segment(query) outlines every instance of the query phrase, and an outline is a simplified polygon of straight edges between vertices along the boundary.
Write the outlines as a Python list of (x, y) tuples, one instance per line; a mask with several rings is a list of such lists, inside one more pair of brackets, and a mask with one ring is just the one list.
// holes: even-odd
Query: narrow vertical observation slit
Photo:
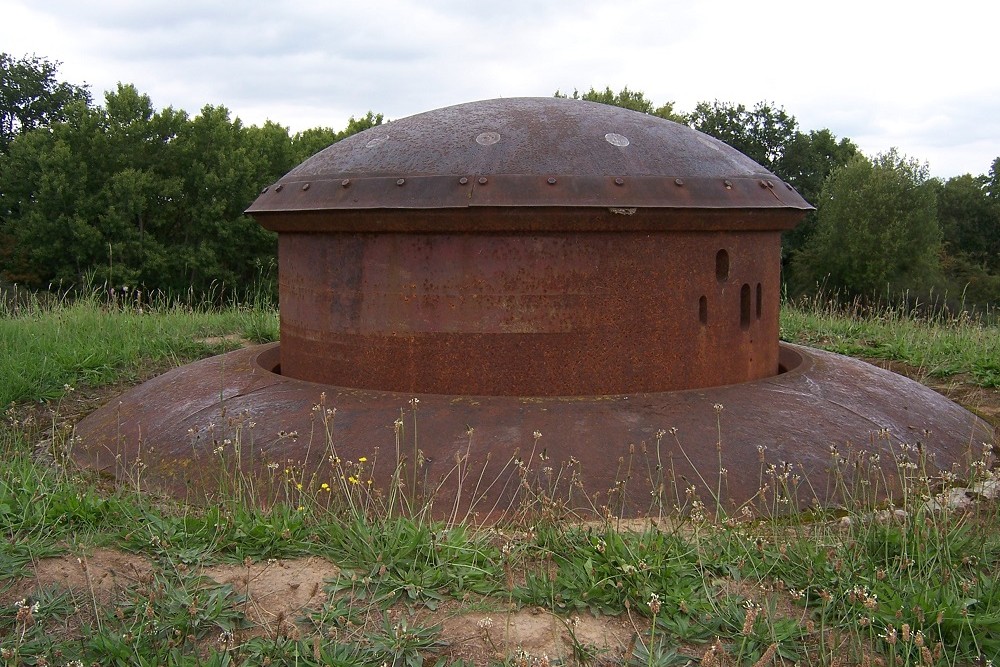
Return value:
[(729, 279), (730, 272), (730, 261), (728, 252), (724, 249), (720, 249), (716, 255), (716, 279), (721, 282)]
[(740, 306), (740, 325), (743, 330), (747, 330), (749, 328), (751, 320), (751, 289), (749, 284), (743, 284), (741, 289)]

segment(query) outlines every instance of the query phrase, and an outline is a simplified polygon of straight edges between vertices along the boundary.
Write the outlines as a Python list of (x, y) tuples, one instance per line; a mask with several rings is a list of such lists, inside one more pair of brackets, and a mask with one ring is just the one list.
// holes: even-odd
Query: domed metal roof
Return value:
[(247, 213), (375, 209), (447, 209), (471, 207), (589, 207), (789, 209), (803, 211), (812, 208), (795, 191), (757, 163), (715, 138), (665, 119), (604, 104), (557, 98), (514, 98), (472, 102), (426, 112), (378, 126), (339, 141), (304, 162), (262, 193)]

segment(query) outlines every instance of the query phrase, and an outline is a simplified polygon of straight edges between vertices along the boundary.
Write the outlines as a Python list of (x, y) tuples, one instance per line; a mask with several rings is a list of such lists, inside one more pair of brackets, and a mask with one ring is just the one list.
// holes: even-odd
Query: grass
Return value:
[[(996, 499), (959, 507), (929, 502), (947, 492), (949, 482), (924, 473), (920, 452), (902, 447), (896, 460), (832, 460), (831, 475), (851, 469), (853, 501), (835, 513), (716, 516), (700, 513), (627, 528), (603, 519), (588, 523), (549, 519), (542, 509), (526, 506), (516, 522), (486, 527), (429, 518), (422, 497), (370, 495), (347, 481), (361, 469), (345, 469), (345, 483), (303, 494), (293, 473), (281, 476), (290, 501), (265, 508), (235, 501), (204, 507), (182, 505), (60, 465), (59, 448), (71, 438), (62, 425), (76, 394), (133, 381), (149, 371), (223, 351), (237, 338), (263, 342), (277, 337), (277, 314), (259, 303), (212, 309), (124, 294), (96, 294), (78, 301), (25, 299), (0, 313), (0, 395), (6, 408), (0, 440), (0, 601), (0, 665), (472, 665), (857, 665), (988, 665), (1000, 654), (1000, 516)], [(784, 338), (842, 352), (903, 362), (934, 376), (956, 376), (984, 388), (997, 387), (1000, 330), (965, 317), (928, 318), (900, 309), (870, 310), (817, 300), (788, 305), (781, 320)], [(338, 564), (303, 615), (262, 620), (254, 612), (249, 573), (245, 590), (205, 575), (210, 566), (248, 572), (305, 557), (319, 557)], [(87, 553), (106, 548), (149, 566), (111, 594), (99, 591), (87, 568)], [(76, 557), (88, 577), (83, 587), (24, 588), (25, 576), (43, 559), (58, 555)], [(516, 610), (533, 610), (564, 638), (551, 656), (519, 642), (511, 621)], [(607, 619), (607, 628), (627, 626), (629, 638), (618, 653), (603, 647), (582, 631), (592, 618)], [(905, 490), (894, 506), (876, 503), (864, 486), (881, 484), (882, 466), (895, 466)], [(987, 447), (966, 472), (964, 485), (985, 492), (995, 484), (993, 451)], [(478, 619), (459, 642), (450, 626), (463, 617)], [(36, 444), (48, 437), (50, 457), (39, 457)], [(469, 658), (463, 643), (479, 647)], [(398, 468), (401, 481), (413, 472)]]
[(96, 387), (135, 380), (144, 369), (172, 367), (199, 358), (231, 349), (240, 345), (232, 336), (256, 343), (278, 340), (277, 312), (261, 307), (259, 300), (220, 309), (207, 308), (155, 295), (151, 297), (135, 290), (96, 292), (74, 300), (12, 294), (6, 299), (0, 298), (0, 405), (26, 401), (54, 401), (70, 387)]
[(924, 306), (888, 305), (871, 306), (858, 299), (845, 303), (834, 297), (819, 295), (788, 304), (782, 310), (781, 333), (783, 339), (851, 356), (902, 362), (916, 368), (931, 377), (969, 376), (974, 384), (988, 388), (1000, 388), (1000, 325), (995, 318), (975, 319), (964, 312), (953, 314), (947, 312), (928, 310)]

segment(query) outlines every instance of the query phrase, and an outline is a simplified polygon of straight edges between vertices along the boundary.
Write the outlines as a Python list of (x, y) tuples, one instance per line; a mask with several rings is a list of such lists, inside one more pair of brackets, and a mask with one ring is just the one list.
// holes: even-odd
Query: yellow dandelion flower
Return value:
[(362, 456), (361, 458), (360, 456), (358, 460), (360, 464), (361, 463), (367, 462), (367, 457)]
[(327, 490), (328, 491), (330, 487), (329, 487), (328, 483), (322, 483), (320, 488), (323, 490)]
[(301, 483), (297, 483), (296, 485), (296, 489), (298, 490), (302, 490), (303, 486)]
[(350, 476), (349, 478), (348, 476), (348, 481), (352, 484), (358, 484), (359, 480), (355, 477), (354, 476)]

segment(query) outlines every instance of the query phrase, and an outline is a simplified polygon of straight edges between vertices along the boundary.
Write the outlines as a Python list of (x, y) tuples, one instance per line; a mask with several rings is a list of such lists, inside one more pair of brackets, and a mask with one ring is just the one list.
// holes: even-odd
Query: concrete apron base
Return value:
[(356, 498), (388, 494), (398, 460), (401, 493), (412, 494), (416, 449), (418, 495), (432, 499), (438, 517), (471, 508), (484, 521), (523, 511), (579, 510), (589, 515), (642, 516), (701, 500), (709, 512), (716, 509), (716, 497), (728, 513), (747, 503), (756, 510), (806, 503), (840, 504), (845, 485), (856, 493), (881, 495), (899, 485), (900, 460), (964, 475), (996, 436), (989, 424), (919, 383), (851, 358), (782, 343), (783, 374), (737, 385), (677, 392), (575, 397), (464, 396), (379, 392), (312, 383), (280, 376), (278, 343), (235, 351), (180, 367), (128, 391), (78, 424), (73, 456), (81, 466), (193, 502), (214, 502), (238, 496), (264, 504), (280, 498), (308, 507), (314, 498), (323, 503), (349, 492)]

